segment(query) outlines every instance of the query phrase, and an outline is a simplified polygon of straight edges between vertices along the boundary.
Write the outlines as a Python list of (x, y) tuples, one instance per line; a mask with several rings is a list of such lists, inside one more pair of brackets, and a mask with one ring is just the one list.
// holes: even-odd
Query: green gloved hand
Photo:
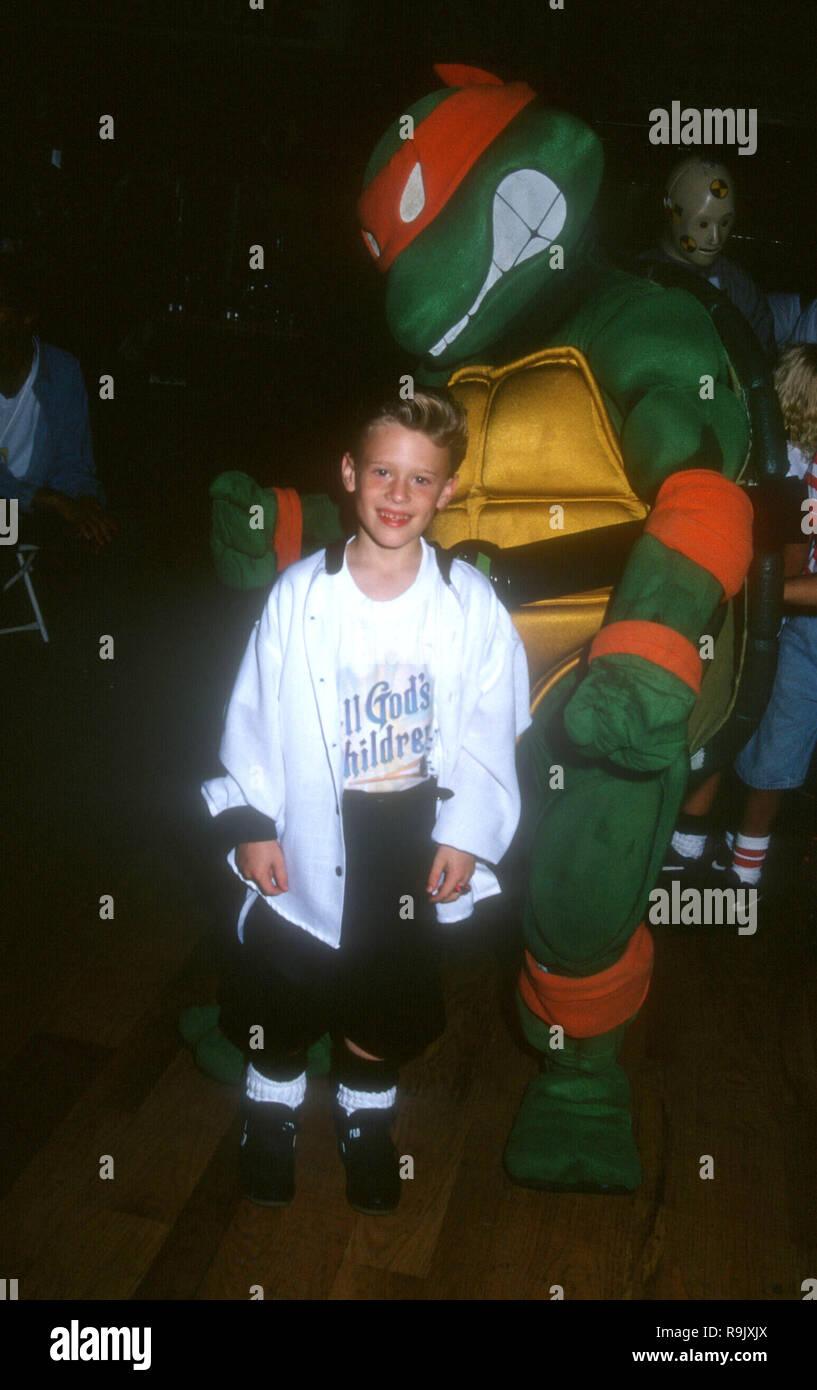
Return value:
[(687, 723), (696, 699), (695, 692), (676, 676), (642, 657), (623, 654), (613, 654), (594, 659), (588, 673), (565, 708), (565, 727), (572, 741), (589, 757), (603, 757), (626, 769), (642, 772), (657, 771), (669, 766), (687, 746)]

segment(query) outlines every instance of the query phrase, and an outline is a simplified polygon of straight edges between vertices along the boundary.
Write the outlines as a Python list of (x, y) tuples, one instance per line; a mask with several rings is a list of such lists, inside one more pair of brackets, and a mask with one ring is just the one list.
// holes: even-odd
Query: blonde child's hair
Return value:
[(352, 457), (357, 454), (366, 436), (371, 429), (384, 424), (397, 424), (424, 434), (440, 447), (449, 448), (450, 475), (455, 473), (466, 455), (468, 442), (467, 416), (463, 406), (446, 390), (416, 390), (411, 399), (396, 397), (386, 401), (367, 415), (357, 434)]
[(791, 443), (804, 452), (813, 455), (817, 452), (817, 344), (798, 343), (787, 346), (780, 355), (774, 374), (774, 383), (780, 401), (787, 436)]

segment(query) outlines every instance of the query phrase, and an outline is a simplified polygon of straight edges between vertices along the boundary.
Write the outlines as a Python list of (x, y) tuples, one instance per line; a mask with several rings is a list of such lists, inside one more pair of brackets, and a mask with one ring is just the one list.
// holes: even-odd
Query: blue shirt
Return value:
[(26, 473), (19, 478), (0, 461), (0, 498), (17, 499), (22, 513), (30, 513), (35, 493), (42, 487), (64, 493), (73, 498), (91, 494), (104, 504), (104, 494), (95, 472), (92, 448), (87, 396), (79, 363), (74, 356), (47, 343), (39, 342), (39, 366), (32, 388), (40, 406), (30, 460)]

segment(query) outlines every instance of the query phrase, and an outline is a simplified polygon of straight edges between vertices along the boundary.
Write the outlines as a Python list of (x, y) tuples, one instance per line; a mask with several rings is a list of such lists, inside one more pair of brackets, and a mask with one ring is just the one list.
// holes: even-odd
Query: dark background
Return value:
[[(257, 12), (244, 0), (120, 0), (66, 5), (37, 1), (0, 10), (1, 169), (0, 235), (33, 262), (41, 294), (42, 336), (79, 356), (88, 384), (97, 466), (121, 529), (115, 543), (85, 571), (86, 594), (40, 568), (52, 645), (41, 650), (35, 634), (6, 638), (0, 658), (21, 671), (9, 698), (31, 715), (30, 689), (52, 681), (59, 659), (65, 705), (78, 699), (67, 668), (102, 686), (103, 707), (86, 714), (86, 730), (128, 728), (143, 768), (155, 767), (157, 743), (169, 746), (178, 784), (188, 795), (217, 746), (221, 704), (263, 592), (228, 592), (216, 579), (208, 549), (210, 480), (224, 469), (244, 469), (263, 484), (295, 485), (305, 492), (331, 490), (358, 395), (413, 368), (387, 334), (382, 283), (360, 238), (354, 210), (368, 156), (388, 123), (437, 84), (433, 61), (467, 62), (531, 84), (547, 103), (564, 106), (592, 123), (604, 141), (607, 167), (598, 215), (603, 244), (611, 258), (625, 264), (659, 235), (662, 182), (679, 152), (649, 144), (649, 111), (672, 104), (758, 109), (758, 149), (751, 158), (726, 150), (738, 182), (738, 223), (728, 249), (768, 288), (817, 294), (813, 220), (815, 170), (814, 9), (800, 4), (567, 1), (561, 11), (540, 0), (375, 5), (333, 0), (293, 5), (270, 0)], [(101, 631), (119, 635), (115, 679), (102, 681), (92, 637)], [(96, 383), (101, 372), (114, 374), (115, 399), (101, 403)], [(264, 246), (265, 270), (248, 270), (248, 247)], [(114, 117), (115, 139), (99, 140), (102, 115)], [(76, 633), (77, 609), (87, 610), (86, 635)]]
[[(799, 3), (566, 0), (562, 11), (541, 0), (390, 4), (327, 0), (250, 9), (247, 0), (87, 0), (70, 5), (30, 1), (0, 6), (0, 239), (22, 248), (36, 269), (44, 338), (77, 354), (88, 382), (95, 456), (120, 535), (85, 571), (85, 593), (39, 566), (50, 648), (28, 633), (4, 639), (0, 655), (14, 683), (6, 696), (31, 718), (31, 692), (72, 666), (102, 686), (103, 709), (86, 712), (87, 729), (128, 727), (142, 767), (155, 767), (157, 742), (171, 748), (180, 785), (195, 787), (217, 746), (221, 704), (263, 591), (228, 591), (217, 581), (208, 550), (210, 480), (224, 469), (244, 469), (263, 485), (296, 485), (302, 492), (332, 490), (358, 397), (414, 368), (388, 336), (383, 310), (383, 285), (362, 242), (354, 210), (369, 153), (391, 120), (437, 84), (433, 61), (467, 62), (531, 84), (546, 102), (565, 107), (592, 123), (604, 141), (607, 167), (598, 214), (603, 243), (610, 257), (624, 264), (659, 235), (662, 182), (679, 152), (649, 143), (649, 112), (679, 99), (685, 106), (758, 108), (758, 149), (751, 158), (726, 150), (738, 180), (738, 222), (728, 248), (768, 288), (817, 294), (813, 215), (815, 175), (814, 8)], [(118, 634), (115, 680), (101, 680), (94, 633)], [(115, 400), (98, 400), (99, 374), (115, 376)], [(248, 247), (264, 245), (265, 270), (248, 270)], [(115, 118), (115, 140), (98, 138), (102, 115)], [(78, 691), (67, 681), (61, 703), (75, 704)], [(77, 611), (85, 612), (86, 633), (76, 635)]]
[[(217, 740), (219, 703), (262, 592), (239, 595), (218, 585), (208, 551), (209, 481), (224, 469), (244, 469), (262, 484), (295, 485), (303, 492), (332, 490), (359, 394), (414, 368), (392, 341), (383, 318), (383, 283), (362, 243), (354, 211), (368, 157), (383, 131), (402, 110), (439, 84), (431, 63), (457, 60), (530, 82), (547, 103), (564, 106), (592, 123), (604, 141), (607, 166), (598, 215), (603, 244), (611, 258), (624, 264), (659, 235), (662, 181), (679, 152), (649, 143), (650, 109), (683, 105), (758, 109), (758, 149), (750, 158), (726, 150), (738, 178), (738, 222), (728, 248), (767, 289), (799, 289), (806, 299), (817, 293), (813, 214), (815, 173), (814, 8), (799, 3), (566, 0), (561, 11), (542, 0), (392, 4), (323, 0), (250, 9), (247, 0), (87, 0), (71, 5), (29, 1), (0, 7), (0, 238), (26, 251), (41, 291), (42, 336), (78, 355), (88, 383), (96, 463), (121, 530), (91, 583), (113, 604), (109, 618), (88, 615), (89, 629), (132, 633), (117, 674), (129, 650), (133, 673), (168, 671), (166, 651), (199, 609), (208, 641), (190, 648), (203, 667), (196, 698), (201, 727), (183, 726), (192, 777), (201, 763), (202, 739)], [(64, 658), (100, 665), (70, 630), (78, 599), (68, 582), (49, 593), (54, 641), (64, 632)], [(178, 660), (174, 688), (155, 692), (157, 729), (189, 704), (190, 668)], [(33, 636), (7, 638), (1, 658), (43, 660)], [(99, 374), (114, 374), (115, 399), (99, 401)], [(248, 270), (248, 247), (264, 245), (265, 270)], [(102, 115), (114, 117), (115, 139), (99, 140)], [(166, 631), (165, 653), (151, 645), (161, 625)], [(215, 632), (235, 634), (219, 649)]]
[[(0, 1190), (12, 1192), (13, 1255), (0, 1254), (0, 1272), (20, 1279), (20, 1297), (236, 1297), (237, 1260), (225, 1281), (214, 1254), (234, 1218), (236, 1133), (228, 1133), (201, 1177), (178, 1134), (229, 1124), (235, 1098), (178, 1066), (178, 1011), (215, 998), (221, 945), (235, 932), (221, 906), (199, 784), (215, 772), (222, 708), (263, 591), (228, 591), (218, 582), (208, 550), (210, 479), (224, 469), (245, 469), (261, 483), (326, 488), (359, 390), (411, 368), (388, 338), (379, 279), (357, 229), (353, 210), (370, 151), (393, 118), (436, 85), (432, 61), (468, 62), (519, 80), (594, 124), (604, 141), (608, 166), (599, 219), (608, 253), (623, 262), (656, 239), (662, 180), (677, 153), (648, 143), (652, 107), (757, 107), (758, 153), (731, 159), (740, 186), (738, 229), (728, 248), (766, 287), (814, 293), (815, 8), (805, 0), (777, 4), (566, 1), (562, 12), (540, 0), (359, 4), (344, 0), (269, 1), (256, 13), (245, 0), (127, 0), (0, 3), (0, 234), (37, 262), (44, 338), (78, 355), (88, 383), (96, 460), (120, 532), (100, 556), (80, 550), (64, 573), (39, 554), (34, 579), (51, 641), (31, 631), (0, 637)], [(813, 1151), (802, 1105), (774, 1130), (781, 1049), (799, 1066), (813, 1111), (816, 838), (803, 869), (816, 803), (809, 789), (788, 797), (770, 858), (780, 895), (762, 921), (757, 954), (740, 942), (661, 939), (640, 1112), (652, 1183), (600, 1257), (598, 1212), (572, 1205), (538, 1220), (535, 1206), (514, 1206), (507, 1247), (489, 1243), (488, 1225), (506, 1220), (489, 1175), (530, 1063), (496, 1019), (496, 964), (474, 952), (452, 969), (460, 1031), (429, 1126), (460, 1123), (452, 1095), (503, 1095), (482, 1135), (451, 1222), (452, 1297), (468, 1296), (522, 1249), (551, 1269), (545, 1228), (556, 1218), (556, 1249), (585, 1248), (585, 1287), (619, 1297), (798, 1297), (799, 1279), (812, 1272)], [(152, 1128), (129, 1127), (122, 1189), (90, 1200), (78, 1153), (87, 1127), (110, 1150), (100, 1106), (116, 1118), (157, 1114)], [(269, 1242), (270, 1287), (322, 1297), (329, 1257), (315, 1219), (313, 1241)], [(138, 1251), (130, 1269), (118, 1208), (173, 1222), (184, 1213), (147, 1273)], [(687, 1157), (710, 1147), (716, 1137), (730, 1177), (711, 1205)], [(1, 626), (32, 617), (21, 585), (0, 599)], [(508, 911), (503, 950), (510, 982), (521, 950), (518, 920)], [(328, 1126), (326, 1155), (313, 1170), (315, 1194), (332, 1188)], [(644, 1246), (636, 1295), (624, 1281), (631, 1250)], [(369, 1292), (412, 1298), (391, 1272)], [(264, 275), (245, 270), (250, 243), (266, 248)], [(100, 373), (115, 376), (115, 399), (98, 400)], [(115, 141), (98, 140), (99, 116), (115, 117)], [(115, 898), (116, 920), (99, 920), (100, 894)], [(115, 659), (99, 660), (99, 634), (115, 638)], [(811, 992), (798, 1014), (800, 980)]]
[[(383, 323), (381, 283), (362, 244), (353, 212), (363, 170), (376, 140), (399, 111), (437, 85), (432, 61), (466, 61), (532, 84), (545, 101), (573, 110), (594, 125), (604, 141), (608, 168), (599, 216), (606, 250), (622, 262), (656, 238), (661, 182), (677, 154), (648, 142), (649, 110), (672, 103), (758, 108), (758, 151), (752, 158), (726, 151), (738, 178), (740, 216), (729, 250), (768, 288), (817, 293), (813, 248), (815, 10), (801, 3), (670, 3), (666, 0), (569, 0), (555, 12), (545, 0), (518, 0), (378, 5), (332, 0), (296, 5), (270, 0), (256, 12), (243, 0), (119, 0), (58, 6), (37, 1), (0, 16), (3, 193), (0, 234), (20, 240), (41, 263), (45, 336), (79, 354), (88, 375), (119, 371), (122, 391), (150, 376), (185, 381), (185, 406), (207, 421), (207, 453), (195, 475), (203, 481), (224, 467), (245, 466), (274, 480), (321, 488), (348, 401), (373, 374), (389, 375), (402, 364)], [(258, 241), (266, 248), (265, 272), (247, 271), (247, 247)], [(115, 493), (120, 449), (99, 462)], [(115, 140), (97, 137), (102, 113), (115, 117)], [(51, 165), (51, 149), (62, 150), (62, 170)]]

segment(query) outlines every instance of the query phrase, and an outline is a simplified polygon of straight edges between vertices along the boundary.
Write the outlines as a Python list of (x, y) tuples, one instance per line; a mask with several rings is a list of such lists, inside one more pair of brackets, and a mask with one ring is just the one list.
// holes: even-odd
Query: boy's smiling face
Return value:
[(450, 449), (436, 445), (426, 434), (397, 424), (384, 423), (372, 427), (365, 435), (356, 460), (347, 452), (342, 460), (342, 479), (347, 491), (354, 494), (359, 539), (362, 531), (377, 547), (396, 552), (416, 543), (430, 524), (436, 511), (444, 508), (456, 489), (457, 475), (449, 476)]

